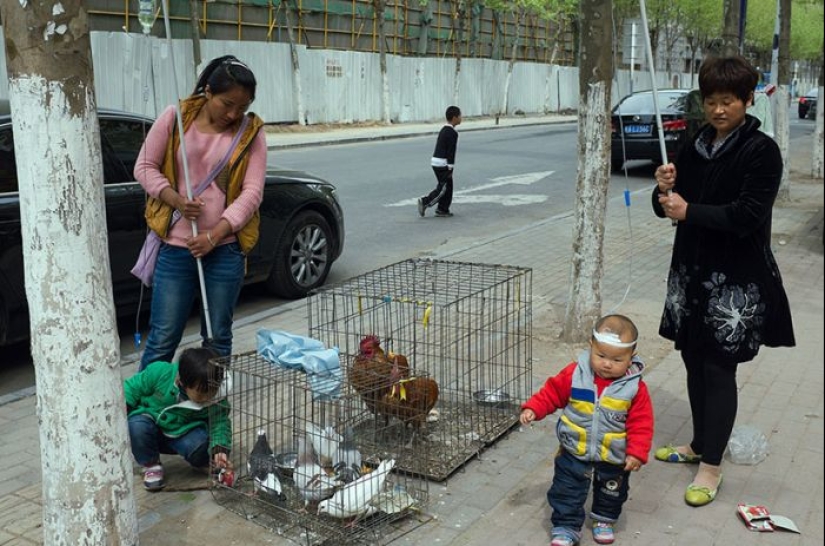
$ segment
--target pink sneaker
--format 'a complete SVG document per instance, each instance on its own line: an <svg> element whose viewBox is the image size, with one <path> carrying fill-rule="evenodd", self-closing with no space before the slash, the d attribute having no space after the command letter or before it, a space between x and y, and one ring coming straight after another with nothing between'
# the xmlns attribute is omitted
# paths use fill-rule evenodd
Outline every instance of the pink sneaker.
<svg viewBox="0 0 825 546"><path fill-rule="evenodd" d="M160 463L144 467L144 481L143 483L146 490L151 491L157 491L161 489L165 486L164 479L164 473L162 465Z"/></svg>
<svg viewBox="0 0 825 546"><path fill-rule="evenodd" d="M598 521L593 523L592 533L594 541L598 544L612 544L615 539L613 527L612 523Z"/></svg>

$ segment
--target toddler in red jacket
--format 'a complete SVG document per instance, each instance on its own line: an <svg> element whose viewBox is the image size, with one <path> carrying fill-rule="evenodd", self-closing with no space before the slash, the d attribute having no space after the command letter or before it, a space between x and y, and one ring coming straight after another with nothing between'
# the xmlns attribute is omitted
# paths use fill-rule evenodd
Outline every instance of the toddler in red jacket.
<svg viewBox="0 0 825 546"><path fill-rule="evenodd" d="M613 526L620 515L623 504L628 498L630 472L639 470L647 461L653 435L653 410L648 390L641 376L645 364L635 355L639 331L630 319L622 315L613 314L602 317L594 327L589 348L556 375L548 379L544 386L523 405L520 420L525 425L544 418L559 409L563 410L556 427L560 446L556 455L554 476L547 497L552 510L552 546L573 546L579 542L585 518L585 502L592 482L593 495L590 513L594 541L599 544L610 544L614 542Z"/></svg>

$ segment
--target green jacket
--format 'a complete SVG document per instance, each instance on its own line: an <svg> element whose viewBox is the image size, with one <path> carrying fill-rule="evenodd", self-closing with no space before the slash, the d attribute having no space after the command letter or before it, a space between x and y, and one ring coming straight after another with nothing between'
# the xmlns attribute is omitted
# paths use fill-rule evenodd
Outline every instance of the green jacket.
<svg viewBox="0 0 825 546"><path fill-rule="evenodd" d="M226 398L228 379L210 404L199 406L180 397L181 391L176 382L178 374L178 363L156 362L124 381L124 387L128 416L139 415L147 415L153 419L165 436L172 437L179 437L197 427L202 426L208 430L211 452L230 452L232 432L229 416L230 407Z"/></svg>

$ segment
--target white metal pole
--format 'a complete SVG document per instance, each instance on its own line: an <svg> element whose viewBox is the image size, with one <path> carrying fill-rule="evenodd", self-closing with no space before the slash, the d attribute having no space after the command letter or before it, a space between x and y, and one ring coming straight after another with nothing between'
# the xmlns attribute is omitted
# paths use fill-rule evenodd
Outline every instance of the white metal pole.
<svg viewBox="0 0 825 546"><path fill-rule="evenodd" d="M651 85L655 116L658 133L658 139L661 157L663 165L668 163L663 127L661 116L655 70L646 11L645 0L640 0L640 7L643 29L645 40L647 61L649 66L648 70L651 77ZM671 224L676 225L676 220L673 220ZM669 189L668 196L672 193Z"/></svg>
<svg viewBox="0 0 825 546"><path fill-rule="evenodd" d="M193 197L189 173L188 160L185 145L184 134L184 130L179 102L176 102L175 108L177 125L180 141L180 149L183 161L184 179L187 197L191 201ZM166 38L169 51L169 57L177 96L182 97L179 90L174 55L174 50L171 38L171 31L168 12L168 0L161 0L163 10ZM203 312L207 336L211 341L212 335L211 322L206 291L202 260L200 258L196 258ZM193 236L198 236L197 221L191 221Z"/></svg>

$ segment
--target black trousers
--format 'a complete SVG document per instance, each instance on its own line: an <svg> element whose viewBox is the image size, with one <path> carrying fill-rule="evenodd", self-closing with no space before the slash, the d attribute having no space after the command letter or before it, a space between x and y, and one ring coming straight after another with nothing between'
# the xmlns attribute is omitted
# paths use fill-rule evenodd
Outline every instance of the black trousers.
<svg viewBox="0 0 825 546"><path fill-rule="evenodd" d="M738 363L718 356L683 350L681 354L687 373L687 387L693 422L693 439L690 445L695 454L702 454L702 462L712 465L720 465L735 422L738 406L738 393L736 379Z"/></svg>
<svg viewBox="0 0 825 546"><path fill-rule="evenodd" d="M437 210L444 212L449 212L452 201L453 191L453 183L452 170L446 167L432 167L437 180L437 185L435 189L423 198L425 208L431 207L437 204Z"/></svg>

